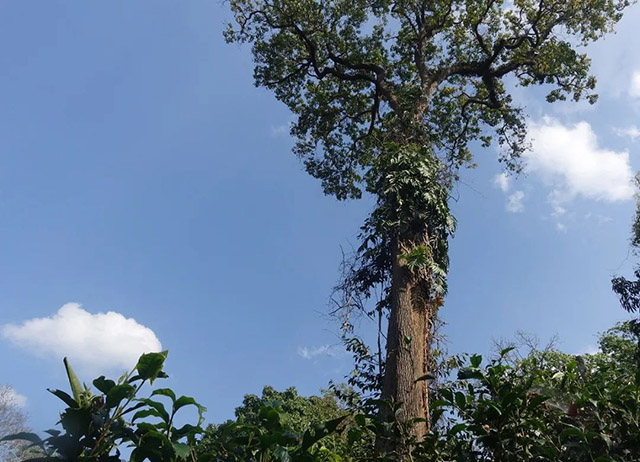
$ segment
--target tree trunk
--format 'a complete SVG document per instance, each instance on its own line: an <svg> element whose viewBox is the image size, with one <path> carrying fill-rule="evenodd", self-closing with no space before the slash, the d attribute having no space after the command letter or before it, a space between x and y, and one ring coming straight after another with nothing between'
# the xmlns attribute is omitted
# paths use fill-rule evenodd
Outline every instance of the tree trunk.
<svg viewBox="0 0 640 462"><path fill-rule="evenodd" d="M427 379L418 380L429 372L429 354L432 317L435 313L431 310L429 279L423 275L417 275L407 265L402 256L410 251L415 243L405 240L395 239L392 245L393 256L391 296L391 309L388 330L385 374L383 384L382 397L396 403L402 410L398 417L400 421L405 423L413 419L425 419L414 424L411 429L411 434L419 441L429 429L429 392ZM428 241L426 234L419 239L422 245Z"/></svg>

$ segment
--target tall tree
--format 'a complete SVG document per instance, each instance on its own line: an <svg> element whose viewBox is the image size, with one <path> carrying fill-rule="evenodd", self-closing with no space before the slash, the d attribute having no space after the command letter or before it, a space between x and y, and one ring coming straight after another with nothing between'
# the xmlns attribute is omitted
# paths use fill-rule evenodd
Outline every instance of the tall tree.
<svg viewBox="0 0 640 462"><path fill-rule="evenodd" d="M427 377L432 360L429 352L436 316L446 290L448 240L455 226L447 204L460 167L473 165L470 143L477 140L487 147L495 140L502 148L502 158L508 169L519 170L521 153L527 148L525 112L513 102L506 83L527 86L538 84L548 86L547 101L584 98L595 103L595 80L589 73L589 58L578 49L611 30L631 1L621 0L229 0L235 20L225 34L228 42L250 42L253 47L256 85L270 89L297 117L290 131L297 140L294 151L304 160L308 173L321 180L325 192L341 200L371 194L377 199L377 206L362 226L362 243L342 283L347 309L354 305L388 316L384 375L381 381L382 397L402 405L404 421L416 421L414 432L418 439L429 427L429 391ZM374 308L368 302L376 292L383 295Z"/></svg>

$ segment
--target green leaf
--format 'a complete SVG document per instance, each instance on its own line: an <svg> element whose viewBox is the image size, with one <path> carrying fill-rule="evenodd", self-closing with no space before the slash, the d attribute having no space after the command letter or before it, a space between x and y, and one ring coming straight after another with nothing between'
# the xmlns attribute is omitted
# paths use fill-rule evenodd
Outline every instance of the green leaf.
<svg viewBox="0 0 640 462"><path fill-rule="evenodd" d="M470 362L472 367L477 368L479 367L482 361L482 356L480 355L475 354L470 357Z"/></svg>
<svg viewBox="0 0 640 462"><path fill-rule="evenodd" d="M69 363L66 356L63 361L66 371L72 392L73 397L75 401L79 403L83 390L78 378Z"/></svg>
<svg viewBox="0 0 640 462"><path fill-rule="evenodd" d="M303 436L303 440L301 448L303 451L308 449L314 444L331 433L335 432L340 423L347 417L345 416L339 418L331 420L319 425L314 428L314 432L306 431Z"/></svg>
<svg viewBox="0 0 640 462"><path fill-rule="evenodd" d="M101 376L99 377L93 381L93 384L96 388L97 389L104 394L107 394L116 384L113 380L107 379L106 380L105 376Z"/></svg>
<svg viewBox="0 0 640 462"><path fill-rule="evenodd" d="M172 442L172 443L176 456L181 459L185 459L190 455L191 451L191 449L189 445L184 443L176 442Z"/></svg>
<svg viewBox="0 0 640 462"><path fill-rule="evenodd" d="M506 357L507 354L516 349L514 348L516 347L507 347L509 348L505 348L500 351L500 358L502 358Z"/></svg>
<svg viewBox="0 0 640 462"><path fill-rule="evenodd" d="M465 368L458 371L458 375L457 376L459 380L469 380L471 379L480 380L484 377L482 371L481 371L477 369Z"/></svg>
<svg viewBox="0 0 640 462"><path fill-rule="evenodd" d="M167 423L169 422L170 418L169 414L162 403L145 398L146 399L140 399L139 401L144 403L154 409L160 414L159 416Z"/></svg>
<svg viewBox="0 0 640 462"><path fill-rule="evenodd" d="M171 461L175 456L175 450L172 444L165 435L150 428L140 439L138 445L131 455L130 462L143 462L145 459L151 462L164 462Z"/></svg>
<svg viewBox="0 0 640 462"><path fill-rule="evenodd" d="M60 420L61 424L68 434L72 436L77 440L81 437L87 434L90 425L92 421L91 409L86 408L68 408L62 414Z"/></svg>
<svg viewBox="0 0 640 462"><path fill-rule="evenodd" d="M202 424L204 420L204 416L202 415L206 412L206 408L198 403L194 398L185 396L180 396L173 404L173 412L174 414L180 409L185 406L192 405L196 407L198 411L199 420L198 421L198 425Z"/></svg>
<svg viewBox="0 0 640 462"><path fill-rule="evenodd" d="M105 404L108 409L117 408L123 400L128 399L133 397L136 389L131 385L127 383L123 383L112 387L106 395L106 400Z"/></svg>
<svg viewBox="0 0 640 462"><path fill-rule="evenodd" d="M140 357L136 366L139 375L142 380L149 380L151 384L155 379L159 377L168 354L168 351L164 351L159 353L148 353L144 354Z"/></svg>
<svg viewBox="0 0 640 462"><path fill-rule="evenodd" d="M467 425L463 423L460 423L455 425L449 430L448 434L451 436L453 436L460 432L465 430L467 427Z"/></svg>
<svg viewBox="0 0 640 462"><path fill-rule="evenodd" d="M68 407L75 408L79 407L78 403L68 394L62 390L58 390L48 389L48 391L56 396L60 399L67 404Z"/></svg>
<svg viewBox="0 0 640 462"><path fill-rule="evenodd" d="M124 415L145 406L146 405L145 403L137 402L136 404L128 408L121 413L121 415Z"/></svg>
<svg viewBox="0 0 640 462"><path fill-rule="evenodd" d="M447 401L448 404L452 404L454 403L453 392L448 389L444 388L439 391L443 399Z"/></svg>
<svg viewBox="0 0 640 462"><path fill-rule="evenodd" d="M183 438L183 437L192 435L194 436L202 433L205 431L199 426L195 426L190 424L186 424L180 428L172 430L172 438L177 439Z"/></svg>
<svg viewBox="0 0 640 462"><path fill-rule="evenodd" d="M150 396L159 395L166 396L170 398L172 402L176 402L176 396L172 389L166 388L160 388L162 389L157 389L152 392Z"/></svg>
<svg viewBox="0 0 640 462"><path fill-rule="evenodd" d="M157 417L164 420L163 416L158 410L153 408L148 408L150 409L144 409L135 413L132 418L131 421L132 423L139 419L149 417Z"/></svg>

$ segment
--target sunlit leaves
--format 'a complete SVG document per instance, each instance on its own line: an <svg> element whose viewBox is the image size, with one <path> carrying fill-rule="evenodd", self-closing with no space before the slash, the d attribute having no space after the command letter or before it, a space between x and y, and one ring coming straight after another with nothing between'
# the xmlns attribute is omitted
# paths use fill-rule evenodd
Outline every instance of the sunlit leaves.
<svg viewBox="0 0 640 462"><path fill-rule="evenodd" d="M42 460L52 462L56 460L68 461L83 460L94 462L120 462L120 446L132 445L131 461L173 462L184 460L190 456L197 435L203 432L201 425L205 408L190 397L184 396L177 397L171 389L165 388L153 391L151 396L166 397L172 401L168 411L162 402L148 398L137 397L143 385L166 376L162 369L167 356L167 351L160 353L142 354L133 372L126 373L116 381L100 376L92 382L101 394L94 395L88 387L81 389L77 378L65 360L65 365L71 387L77 400L61 390L49 390L68 406L61 414L60 423L63 431L47 430L50 437L42 441L30 434L13 435L14 439L23 439L40 445L45 456ZM186 424L179 428L174 428L174 418L177 412L187 406L196 407L198 414L197 425Z"/></svg>
<svg viewBox="0 0 640 462"><path fill-rule="evenodd" d="M157 378L162 376L162 369L167 356L167 350L160 353L148 353L144 354L140 357L136 367L139 375L142 380L149 380L151 384Z"/></svg>

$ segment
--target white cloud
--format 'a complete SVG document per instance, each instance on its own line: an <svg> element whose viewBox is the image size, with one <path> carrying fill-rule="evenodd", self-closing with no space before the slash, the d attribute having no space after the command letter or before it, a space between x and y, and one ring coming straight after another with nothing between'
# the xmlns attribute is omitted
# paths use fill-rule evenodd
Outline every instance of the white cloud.
<svg viewBox="0 0 640 462"><path fill-rule="evenodd" d="M292 126L292 122L288 122L278 125L272 125L271 128L271 136L274 137L279 137L289 135Z"/></svg>
<svg viewBox="0 0 640 462"><path fill-rule="evenodd" d="M532 150L525 153L528 171L538 174L552 189L549 200L555 208L577 196L611 202L632 199L634 194L633 173L629 161L629 153L625 151L618 152L599 147L597 138L588 122L580 122L571 126L566 126L554 119L546 117L539 122L530 122L529 131L532 142Z"/></svg>
<svg viewBox="0 0 640 462"><path fill-rule="evenodd" d="M601 225L612 222L613 220L614 219L608 216L599 214L595 214L591 212L587 212L585 215L585 219L590 220L594 220L598 223L597 224Z"/></svg>
<svg viewBox="0 0 640 462"><path fill-rule="evenodd" d="M27 398L16 391L13 387L7 386L0 386L0 405L5 405L22 408L26 407L27 403Z"/></svg>
<svg viewBox="0 0 640 462"><path fill-rule="evenodd" d="M634 71L631 77L630 85L629 90L629 95L632 97L636 98L640 98L640 70L635 70L637 71Z"/></svg>
<svg viewBox="0 0 640 462"><path fill-rule="evenodd" d="M507 175L505 172L498 174L495 176L493 181L495 186L502 190L502 192L506 193L510 188L510 179Z"/></svg>
<svg viewBox="0 0 640 462"><path fill-rule="evenodd" d="M128 369L134 366L141 353L160 351L162 347L160 342L152 330L140 324L134 318L125 318L122 314L111 311L104 313L91 314L76 303L67 303L52 316L27 320L19 325L8 324L1 327L0 335L17 346L39 356L47 356L59 359L67 355L72 364L84 370L99 371L120 368Z"/></svg>
<svg viewBox="0 0 640 462"><path fill-rule="evenodd" d="M556 224L556 229L561 232L566 232L567 228L567 227L565 224L558 222Z"/></svg>
<svg viewBox="0 0 640 462"><path fill-rule="evenodd" d="M298 353L301 357L305 359L310 360L316 357L324 355L332 357L336 355L338 349L334 346L326 345L315 347L298 347Z"/></svg>
<svg viewBox="0 0 640 462"><path fill-rule="evenodd" d="M518 190L511 194L507 198L506 208L509 212L516 213L524 211L524 206L523 202L525 195L523 191Z"/></svg>
<svg viewBox="0 0 640 462"><path fill-rule="evenodd" d="M525 196L524 191L518 190L508 196L505 206L506 210L513 213L516 213L524 211L524 205L523 201ZM511 188L511 180L505 172L498 174L494 177L493 182L494 186L500 189L504 193L508 193Z"/></svg>
<svg viewBox="0 0 640 462"><path fill-rule="evenodd" d="M566 214L567 210L565 208L551 200L551 201L553 205L553 212L551 213L551 217L558 218Z"/></svg>
<svg viewBox="0 0 640 462"><path fill-rule="evenodd" d="M618 136L627 137L631 138L632 141L637 141L640 137L640 128L634 125L624 128L615 128L614 131Z"/></svg>

